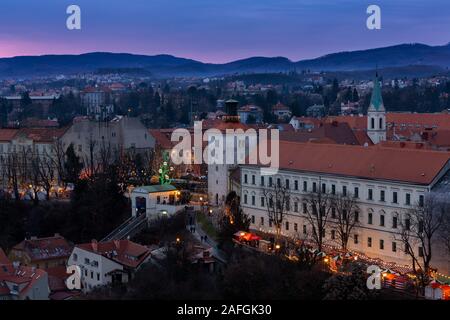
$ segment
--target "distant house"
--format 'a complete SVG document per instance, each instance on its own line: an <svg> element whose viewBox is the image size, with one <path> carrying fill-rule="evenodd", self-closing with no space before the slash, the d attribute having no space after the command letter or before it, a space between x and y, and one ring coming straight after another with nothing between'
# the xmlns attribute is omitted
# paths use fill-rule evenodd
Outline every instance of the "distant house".
<svg viewBox="0 0 450 320"><path fill-rule="evenodd" d="M52 95L33 95L33 93L30 93L29 97L33 106L38 106L44 116L47 115L50 107L55 100L59 99L60 96L51 94ZM9 102L13 109L21 109L22 96L7 96L3 98L8 102Z"/></svg>
<svg viewBox="0 0 450 320"><path fill-rule="evenodd" d="M283 104L279 102L272 108L272 110L273 114L277 117L278 121L289 121L292 115L292 113L288 107Z"/></svg>
<svg viewBox="0 0 450 320"><path fill-rule="evenodd" d="M262 123L263 121L263 110L259 107L255 105L246 105L238 109L238 113L240 120L241 123L247 124L258 123Z"/></svg>
<svg viewBox="0 0 450 320"><path fill-rule="evenodd" d="M320 120L319 120L315 118L304 117L300 117L294 116L289 122L295 130L300 130L304 129L309 130L307 129L312 129L318 126Z"/></svg>
<svg viewBox="0 0 450 320"><path fill-rule="evenodd" d="M9 259L14 262L19 262L21 265L26 266L34 267L38 269L45 269L60 266L65 266L73 248L65 238L57 234L51 237L39 238L33 237L24 240L12 248L9 254Z"/></svg>
<svg viewBox="0 0 450 320"><path fill-rule="evenodd" d="M111 89L106 87L105 88L93 87L88 87L80 92L80 96L82 105L85 109L87 115L96 117L97 118L104 118L105 116L113 114L114 111L111 94Z"/></svg>
<svg viewBox="0 0 450 320"><path fill-rule="evenodd" d="M92 242L76 245L73 250L67 265L76 265L81 268L82 275L81 282L83 291L88 292L98 286L102 286L110 284L123 283L129 282L137 270L150 259L150 249L146 247L128 240L114 240L106 242L98 242L94 240Z"/></svg>
<svg viewBox="0 0 450 320"><path fill-rule="evenodd" d="M48 300L49 294L50 293L47 273L43 270L32 267L22 266L18 263L11 263L2 249L0 247L0 300Z"/></svg>

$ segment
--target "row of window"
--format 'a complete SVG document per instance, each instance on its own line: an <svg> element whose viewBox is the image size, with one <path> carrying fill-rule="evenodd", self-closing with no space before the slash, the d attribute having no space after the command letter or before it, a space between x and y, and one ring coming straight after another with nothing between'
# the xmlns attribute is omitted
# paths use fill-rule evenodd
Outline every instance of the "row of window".
<svg viewBox="0 0 450 320"><path fill-rule="evenodd" d="M342 186L341 194L344 196L351 196L355 198L360 198L359 187L355 186L353 189L353 193L351 194L346 185ZM331 184L331 189L328 189L326 183L322 183L320 187L321 187L320 192L325 193L329 192L334 195L337 193L336 186L335 184ZM308 188L308 181L303 181L303 186L302 191L305 192L311 191L314 192L319 192L318 186L317 182L312 182L312 187L310 191ZM278 187L283 187L290 190L290 179L285 179L284 185L282 185L281 178L277 178L276 182ZM399 198L398 191L393 191L391 197L391 202L395 204L399 204ZM381 202L386 202L386 190L379 190L379 195L378 200ZM367 200L372 201L374 200L374 189L368 188L367 196ZM411 193L405 193L405 198L404 205L411 205ZM298 191L299 189L299 181L294 179L294 185L293 190ZM268 187L274 186L273 177L268 177ZM423 207L424 200L424 196L420 194L419 199L419 205ZM256 186L256 176L251 174L251 184ZM260 186L265 186L265 177L261 176ZM244 173L244 184L248 184L248 175Z"/></svg>
<svg viewBox="0 0 450 320"><path fill-rule="evenodd" d="M93 279L94 279L94 272L92 271L88 272L88 270L87 269L83 270L86 272L84 272L85 277L88 277L88 275L90 272L90 278ZM96 280L99 281L100 281L100 273L98 272L96 272Z"/></svg>
<svg viewBox="0 0 450 320"><path fill-rule="evenodd" d="M91 266L98 267L99 265L98 261L94 260L91 261L89 258L84 258L84 264L87 265ZM78 256L75 252L72 256L73 260L74 261L78 261Z"/></svg>
<svg viewBox="0 0 450 320"><path fill-rule="evenodd" d="M396 229L398 228L398 216L393 216L391 223L391 228ZM367 216L367 224L372 225L374 224L373 213L369 212ZM385 215L380 213L379 218L379 226L385 227ZM331 215L330 215L332 219L337 219L336 208L332 207L331 210ZM302 202L302 213L306 215L308 210L306 202ZM404 221L405 229L410 230L410 219L406 218ZM354 221L359 223L359 211L355 210L353 214L354 214ZM294 202L293 212L299 212L299 202ZM261 207L265 207L265 197L261 197L260 202L261 200ZM254 194L251 199L252 205L255 205L256 199ZM248 204L247 194L244 194L244 204ZM286 205L286 210L290 212L290 206L288 202ZM273 207L272 199L269 199L269 206ZM423 229L423 224L419 223L419 230ZM346 215L345 209L342 215Z"/></svg>
<svg viewBox="0 0 450 320"><path fill-rule="evenodd" d="M336 240L337 238L336 230L332 229L330 233L330 240ZM379 241L379 249L384 251L385 247L385 242L382 238ZM372 248L373 246L373 242L372 237L367 237L367 247ZM393 241L391 244L391 248L392 252L397 252L397 242ZM359 235L354 233L353 238L354 244L359 244ZM289 221L286 221L284 224L285 231L290 231L290 227L291 225ZM303 224L302 229L303 234L307 235L307 225ZM298 223L293 223L293 231L298 232ZM423 255L423 248L419 246L418 250L419 256L422 257ZM265 221L264 217L260 217L260 226L264 226ZM251 220L252 224L255 224L256 220L254 215L252 215ZM269 218L269 227L272 227L273 223ZM326 235L326 230L323 231L323 237L327 236Z"/></svg>

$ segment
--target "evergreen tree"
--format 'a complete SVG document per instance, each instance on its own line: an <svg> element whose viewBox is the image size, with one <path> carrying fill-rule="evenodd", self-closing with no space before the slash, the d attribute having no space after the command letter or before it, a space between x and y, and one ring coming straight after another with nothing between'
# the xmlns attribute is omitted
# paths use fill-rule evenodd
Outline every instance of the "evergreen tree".
<svg viewBox="0 0 450 320"><path fill-rule="evenodd" d="M67 149L65 154L66 156L66 160L64 166L64 167L66 174L66 182L75 183L77 182L83 166L82 165L78 156L76 155L73 144L71 143Z"/></svg>

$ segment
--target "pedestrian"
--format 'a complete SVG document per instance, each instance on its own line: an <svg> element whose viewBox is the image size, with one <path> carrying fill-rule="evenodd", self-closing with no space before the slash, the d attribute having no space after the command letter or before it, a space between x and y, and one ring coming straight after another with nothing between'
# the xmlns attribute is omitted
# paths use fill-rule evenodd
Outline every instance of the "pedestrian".
<svg viewBox="0 0 450 320"><path fill-rule="evenodd" d="M204 236L204 241L207 242L207 235Z"/></svg>
<svg viewBox="0 0 450 320"><path fill-rule="evenodd" d="M204 238L205 237L201 236L201 242L203 242Z"/></svg>

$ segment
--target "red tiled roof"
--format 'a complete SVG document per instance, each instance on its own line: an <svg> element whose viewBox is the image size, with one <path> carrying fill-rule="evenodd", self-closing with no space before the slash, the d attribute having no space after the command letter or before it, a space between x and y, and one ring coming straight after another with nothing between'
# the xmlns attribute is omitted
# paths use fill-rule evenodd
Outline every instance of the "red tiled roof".
<svg viewBox="0 0 450 320"><path fill-rule="evenodd" d="M376 145L368 147L332 144L302 143L280 141L280 169L310 172L346 176L368 179L375 179L395 181L426 185L430 184L450 160L450 153L439 151L388 148Z"/></svg>
<svg viewBox="0 0 450 320"><path fill-rule="evenodd" d="M11 141L15 136L18 132L20 130L16 129L0 129L0 141Z"/></svg>
<svg viewBox="0 0 450 320"><path fill-rule="evenodd" d="M56 266L58 267L54 267L46 268L46 272L48 273L48 278L50 291L54 292L59 291L63 291L67 289L67 287L65 283L65 281L68 277L70 275L66 273L66 267L64 266Z"/></svg>
<svg viewBox="0 0 450 320"><path fill-rule="evenodd" d="M78 248L104 256L125 266L129 267L134 268L138 267L141 263L145 261L150 254L150 249L146 247L128 240L112 240L114 241L102 242L93 242L82 244L76 245Z"/></svg>
<svg viewBox="0 0 450 320"><path fill-rule="evenodd" d="M63 136L63 134L67 131L68 127L64 127L66 128L23 128L19 130L18 135L21 135L26 137L29 139L31 139L36 142L54 142L56 138L57 139Z"/></svg>
<svg viewBox="0 0 450 320"><path fill-rule="evenodd" d="M358 145L360 144L354 133L347 123L342 123L335 122L331 123L322 123L319 127L308 130L302 130L291 132L280 131L280 139L282 140L298 142L319 141L328 141L332 143L354 145Z"/></svg>
<svg viewBox="0 0 450 320"><path fill-rule="evenodd" d="M361 145L366 145L370 146L374 144L373 143L369 136L368 136L366 131L362 131L354 130L353 132L355 136L355 137L358 141L358 144Z"/></svg>
<svg viewBox="0 0 450 320"><path fill-rule="evenodd" d="M450 114L446 113L408 113L388 112L386 115L386 122L389 124L395 123L398 128L401 128L401 125L405 125L405 128L424 130L425 128L434 126L438 129L443 130L450 130ZM347 122L351 128L357 130L367 130L367 116L362 116L356 115L354 116L335 116L327 117L326 120L330 122L335 120L339 122Z"/></svg>
<svg viewBox="0 0 450 320"><path fill-rule="evenodd" d="M276 111L277 110L289 110L289 108L283 104L279 102L277 104L273 106L272 110Z"/></svg>
<svg viewBox="0 0 450 320"><path fill-rule="evenodd" d="M9 265L5 265L0 268L0 294L9 294L10 291L5 282L8 282L16 284L26 284L23 288L19 293L19 295L23 295L27 293L34 285L36 281L47 274L44 270L40 269L36 269L31 267L20 266L16 268L11 264Z"/></svg>
<svg viewBox="0 0 450 320"><path fill-rule="evenodd" d="M354 116L332 116L328 117L325 119L327 122L331 122L336 121L341 123L344 122L348 124L353 130L366 130L367 128L367 116L362 116L356 115Z"/></svg>
<svg viewBox="0 0 450 320"><path fill-rule="evenodd" d="M0 249L0 265L10 264L11 263L5 253L1 247Z"/></svg>
<svg viewBox="0 0 450 320"><path fill-rule="evenodd" d="M202 122L202 126L203 130L213 129L217 129L221 131L225 131L227 129L234 129L232 130L241 129L246 130L250 128L248 125L243 124L239 122L227 122L220 119L210 120L212 119L207 119Z"/></svg>
<svg viewBox="0 0 450 320"><path fill-rule="evenodd" d="M67 258L71 255L72 247L67 241L64 237L57 235L57 236L42 238L35 239L25 240L14 246L12 250L16 251L20 251L27 254L30 257L31 261L35 261L52 259Z"/></svg>
<svg viewBox="0 0 450 320"><path fill-rule="evenodd" d="M174 145L171 140L171 134L173 130L168 131L170 132L165 132L160 129L148 129L149 132L151 136L155 139L156 145L158 145L163 149L168 150L166 149L171 149Z"/></svg>
<svg viewBox="0 0 450 320"><path fill-rule="evenodd" d="M386 116L387 123L406 124L411 124L415 126L419 125L423 128L428 127L437 126L437 128L450 130L450 114L446 113L399 113L389 112Z"/></svg>

